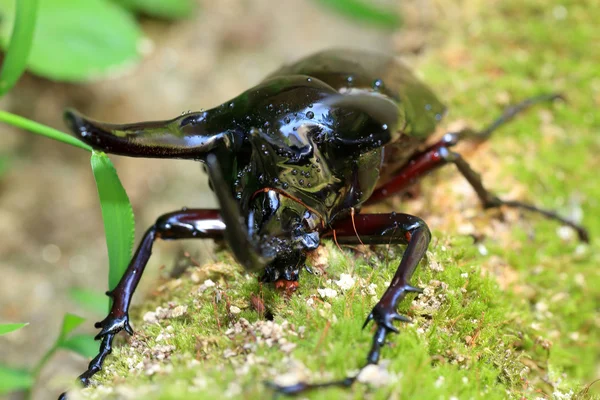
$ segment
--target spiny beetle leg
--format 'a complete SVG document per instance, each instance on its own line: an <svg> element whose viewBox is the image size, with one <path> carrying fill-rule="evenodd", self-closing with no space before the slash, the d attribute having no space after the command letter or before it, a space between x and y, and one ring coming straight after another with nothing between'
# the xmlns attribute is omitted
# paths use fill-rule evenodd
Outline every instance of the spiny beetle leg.
<svg viewBox="0 0 600 400"><path fill-rule="evenodd" d="M377 364L387 336L390 332L399 332L393 324L394 321L411 321L397 312L397 305L410 293L421 293L422 290L410 284L410 280L419 262L425 254L431 238L430 232L426 224L420 218L405 214L360 214L335 223L331 231L322 237L331 237L334 230L336 239L339 244L408 244L399 266L387 290L368 316L363 328L372 320L377 325L365 367L371 364ZM267 384L278 392L282 394L297 394L315 389L333 386L347 387L352 385L361 373L341 380L313 384L302 382L292 385L279 385L272 383Z"/></svg>
<svg viewBox="0 0 600 400"><path fill-rule="evenodd" d="M353 224L356 228L356 234L349 236L346 230L338 232L338 229L348 229L347 222L335 226L338 243L349 243L360 238L364 244L409 243L397 270L387 290L367 318L363 328L372 320L377 326L371 349L367 358L367 364L376 364L379 359L381 349L388 334L392 332L397 333L398 329L394 326L393 321L410 322L409 318L401 315L396 311L399 303L410 293L421 293L422 289L416 287L411 284L410 280L416 267L425 254L431 238L430 232L426 224L419 218L405 214L366 214L355 216Z"/></svg>
<svg viewBox="0 0 600 400"><path fill-rule="evenodd" d="M547 218L555 220L574 229L577 233L580 240L584 242L589 242L589 236L587 230L582 226L559 215L553 211L543 209L527 203L510 200L503 200L485 188L479 174L473 170L460 154L449 149L459 141L460 135L453 133L448 133L441 140L413 158L407 165L400 170L395 178L376 190L369 199L368 204L375 203L395 193L401 192L407 189L417 180L434 170L448 164L454 164L460 172L474 189L484 208L495 208L503 206L519 208L538 213Z"/></svg>
<svg viewBox="0 0 600 400"><path fill-rule="evenodd" d="M526 99L516 104L506 107L501 116L483 129L479 131L469 128L462 129L461 131L455 133L461 139L465 139L479 141L481 142L489 139L492 134L499 128L512 120L517 116L526 111L531 107L538 104L560 100L565 100L564 96L559 93L551 93L537 96Z"/></svg>
<svg viewBox="0 0 600 400"><path fill-rule="evenodd" d="M102 341L100 347L99 354L89 363L88 368L78 379L85 386L89 385L91 377L100 370L105 359L111 352L113 339L122 329L133 335L129 321L128 310L133 295L143 273L151 254L154 241L159 238L166 240L202 238L222 239L225 226L222 220L219 210L195 209L184 209L179 211L166 214L158 218L155 224L147 230L140 244L127 269L116 287L106 294L113 300L110 312L104 320L95 324L96 328L101 328L100 332L95 339ZM60 399L66 399L66 394L62 393Z"/></svg>
<svg viewBox="0 0 600 400"><path fill-rule="evenodd" d="M411 186L418 180L428 173L446 164L445 162L440 163L440 158L436 151L442 146L451 147L455 145L460 141L464 139L472 140L482 142L489 139L492 133L534 105L559 99L565 100L561 94L552 93L554 94L546 94L530 98L514 105L509 106L501 113L503 114L482 130L478 131L468 127L459 131L446 134L440 141L414 157L402 168L397 172L396 177L382 186L376 189L366 204L373 204L397 193L406 191Z"/></svg>
<svg viewBox="0 0 600 400"><path fill-rule="evenodd" d="M589 235L586 229L582 226L559 215L553 211L543 209L527 203L511 200L503 200L498 197L486 189L483 185L480 175L472 169L460 154L449 151L446 147L440 148L439 153L446 162L455 164L459 171L474 189L484 208L497 208L503 206L514 208L519 208L538 213L547 218L555 220L574 229L578 236L580 241L589 243Z"/></svg>

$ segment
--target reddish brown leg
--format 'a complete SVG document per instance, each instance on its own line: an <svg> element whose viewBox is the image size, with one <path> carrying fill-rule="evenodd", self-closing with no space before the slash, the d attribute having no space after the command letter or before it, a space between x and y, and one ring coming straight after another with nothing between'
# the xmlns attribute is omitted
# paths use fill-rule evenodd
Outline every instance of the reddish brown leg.
<svg viewBox="0 0 600 400"><path fill-rule="evenodd" d="M519 103L508 107L503 111L502 115L482 130L478 131L471 128L466 128L458 132L450 133L446 134L440 141L421 153L412 158L406 166L400 170L394 179L375 191L368 201L368 204L372 204L382 200L396 193L405 191L425 174L450 162L455 162L445 158L445 154L450 153L448 148L454 146L461 140L466 139L481 142L488 140L495 131L534 105L559 99L564 100L563 96L559 94L546 94L527 99ZM471 175L476 173L471 171Z"/></svg>
<svg viewBox="0 0 600 400"><path fill-rule="evenodd" d="M349 218L334 224L337 242L341 244L408 244L399 266L388 288L367 318L363 328L372 320L377 326L373 339L372 345L367 357L367 365L376 364L379 360L381 350L389 333L399 331L392 323L396 321L410 322L408 318L399 314L396 310L399 303L410 293L420 293L422 290L412 285L410 281L416 267L425 254L431 238L430 232L424 221L411 215L391 213L392 214L367 214L354 216L354 221ZM297 394L308 390L332 386L349 386L353 384L358 375L337 381L313 384L302 382L287 387L269 383L277 392L288 394Z"/></svg>
<svg viewBox="0 0 600 400"><path fill-rule="evenodd" d="M224 237L225 225L218 210L194 209L185 209L166 214L158 218L155 224L147 230L139 246L126 271L116 287L106 294L114 300L108 316L102 321L95 324L96 328L101 328L101 332L96 336L96 340L102 340L99 353L89 364L87 370L77 378L84 386L88 386L90 378L101 369L105 358L111 353L113 339L122 329L132 335L134 333L129 323L128 311L132 297L143 273L151 254L154 241L159 238L166 240L200 238L220 239ZM59 400L66 399L66 394L62 393Z"/></svg>
<svg viewBox="0 0 600 400"><path fill-rule="evenodd" d="M400 170L395 178L376 190L366 203L372 204L380 201L394 194L405 191L414 183L430 172L449 163L455 164L460 172L467 180L476 192L484 208L496 208L502 206L524 209L541 214L547 218L553 219L574 229L577 233L581 241L588 242L590 238L585 228L560 216L555 212L539 208L533 205L517 201L503 200L484 188L479 174L472 170L468 163L457 152L453 152L449 149L463 139L482 141L489 139L493 132L533 105L563 98L558 93L534 97L512 106L508 107L499 118L481 131L476 131L468 128L459 132L446 134L440 141L414 157Z"/></svg>
<svg viewBox="0 0 600 400"><path fill-rule="evenodd" d="M401 170L396 177L382 187L376 190L366 204L376 203L391 195L405 190L416 181L435 169L450 163L454 164L460 172L474 189L484 208L495 208L503 206L524 209L541 214L547 218L555 220L574 229L577 233L581 241L589 242L589 236L585 228L569 220L562 217L555 212L539 208L527 203L509 200L503 200L485 188L480 177L459 154L450 150L459 140L459 134L448 133L440 141L415 157Z"/></svg>

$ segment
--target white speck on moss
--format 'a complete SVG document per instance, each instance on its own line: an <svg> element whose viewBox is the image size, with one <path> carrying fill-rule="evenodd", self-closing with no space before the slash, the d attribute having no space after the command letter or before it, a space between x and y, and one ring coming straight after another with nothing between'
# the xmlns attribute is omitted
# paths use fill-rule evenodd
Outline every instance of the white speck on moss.
<svg viewBox="0 0 600 400"><path fill-rule="evenodd" d="M185 305L180 305L173 308L168 314L167 312L166 318L177 318L187 314L187 308L189 308Z"/></svg>
<svg viewBox="0 0 600 400"><path fill-rule="evenodd" d="M569 392L564 393L558 390L555 390L552 395L555 400L568 400L573 399L574 393L571 389Z"/></svg>
<svg viewBox="0 0 600 400"><path fill-rule="evenodd" d="M377 294L376 293L377 285L374 283L372 283L368 285L366 289L367 293L368 294L373 296Z"/></svg>
<svg viewBox="0 0 600 400"><path fill-rule="evenodd" d="M215 284L212 280L208 279L203 283L205 284L202 284L208 288L209 287L214 287L215 285Z"/></svg>
<svg viewBox="0 0 600 400"><path fill-rule="evenodd" d="M343 291L347 291L353 287L356 281L350 274L342 273L339 280L334 281L337 286Z"/></svg>
<svg viewBox="0 0 600 400"><path fill-rule="evenodd" d="M205 376L196 376L192 381L193 387L198 390L203 390L207 388L208 386L208 382Z"/></svg>
<svg viewBox="0 0 600 400"><path fill-rule="evenodd" d="M324 299L329 298L333 298L337 297L337 291L333 289L329 288L327 288L319 289L321 288L317 289L317 290L320 296Z"/></svg>
<svg viewBox="0 0 600 400"><path fill-rule="evenodd" d="M229 398L236 397L242 394L242 389L240 385L236 382L230 382L224 394L225 397Z"/></svg>
<svg viewBox="0 0 600 400"><path fill-rule="evenodd" d="M575 239L575 234L574 230L570 227L564 225L559 227L555 230L559 238L563 241L567 242L571 241Z"/></svg>
<svg viewBox="0 0 600 400"><path fill-rule="evenodd" d="M289 342L287 343L285 343L280 346L281 351L282 351L285 353L289 353L294 349L295 349L297 345L295 343Z"/></svg>
<svg viewBox="0 0 600 400"><path fill-rule="evenodd" d="M434 385L436 388L440 388L444 383L445 381L445 377L443 376L439 376L435 382Z"/></svg>
<svg viewBox="0 0 600 400"><path fill-rule="evenodd" d="M297 360L290 358L290 367L285 373L276 375L273 380L275 384L282 386L289 386L294 385L302 381L306 381L310 379L309 371L304 364Z"/></svg>
<svg viewBox="0 0 600 400"><path fill-rule="evenodd" d="M230 349L226 349L223 354L224 359L225 358L229 358L234 356L238 354L234 351Z"/></svg>
<svg viewBox="0 0 600 400"><path fill-rule="evenodd" d="M362 369L357 377L357 379L359 382L368 384L377 387L385 386L390 384L398 380L398 376L391 374L388 370L389 360L383 360L378 364L370 364L366 366Z"/></svg>
<svg viewBox="0 0 600 400"><path fill-rule="evenodd" d="M574 278L574 282L580 287L584 287L585 285L585 278L583 274L579 273L577 273Z"/></svg>
<svg viewBox="0 0 600 400"><path fill-rule="evenodd" d="M477 245L477 248L480 254L484 256L486 256L490 253L489 252L486 246L480 243L480 244Z"/></svg>
<svg viewBox="0 0 600 400"><path fill-rule="evenodd" d="M148 311L150 312L146 312L143 317L143 321L151 324L155 324L158 323L158 319L156 313L157 312Z"/></svg>
<svg viewBox="0 0 600 400"><path fill-rule="evenodd" d="M230 308L230 312L233 314L237 314L241 313L241 309L235 306L231 306Z"/></svg>
<svg viewBox="0 0 600 400"><path fill-rule="evenodd" d="M429 268L433 271L438 272L442 272L445 270L441 263L440 263L436 260L432 258L430 259Z"/></svg>
<svg viewBox="0 0 600 400"><path fill-rule="evenodd" d="M544 302L540 301L535 304L535 308L537 312L541 314L545 314L548 310L548 304Z"/></svg>
<svg viewBox="0 0 600 400"><path fill-rule="evenodd" d="M144 314L143 318L144 322L152 324L156 324L160 320L166 319L177 318L187 314L187 305L179 305L169 308L157 307L154 312L148 312Z"/></svg>
<svg viewBox="0 0 600 400"><path fill-rule="evenodd" d="M206 291L209 288L211 288L216 286L215 282L209 279L207 279L198 287L197 292L199 295Z"/></svg>

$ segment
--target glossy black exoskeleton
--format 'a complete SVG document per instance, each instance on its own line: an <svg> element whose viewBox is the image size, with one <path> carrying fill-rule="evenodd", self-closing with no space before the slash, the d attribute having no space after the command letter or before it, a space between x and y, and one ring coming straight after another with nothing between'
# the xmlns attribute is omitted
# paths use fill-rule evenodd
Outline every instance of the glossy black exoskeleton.
<svg viewBox="0 0 600 400"><path fill-rule="evenodd" d="M262 273L262 280L268 282L297 281L308 252L317 248L323 239L335 238L339 244L374 244L405 243L407 248L392 282L367 319L378 325L366 364L377 363L386 335L398 331L392 322L409 320L396 312L397 305L408 293L421 291L409 283L413 272L425 253L431 237L428 227L420 218L404 214L360 214L361 207L405 190L424 175L443 165L454 164L471 185L486 208L504 206L525 208L555 219L576 229L582 241L588 238L583 228L555 214L521 202L502 200L485 189L479 177L451 147L461 139L486 140L495 129L532 104L555 99L556 95L540 96L511 107L495 122L482 131L465 130L449 133L432 145L425 145L445 112L445 106L408 69L394 58L362 51L338 50L321 52L284 67L234 99L207 111L184 114L174 120L117 125L92 121L73 111L66 111L66 122L76 135L95 148L110 153L136 157L177 158L197 160L205 164L221 210L186 209L163 215L146 232L126 272L117 286L108 293L114 301L109 315L95 326L102 329L96 338L102 340L99 353L79 379L87 386L91 376L99 370L110 351L113 338L122 329L132 334L128 319L130 301L148 260L155 239L225 238L238 261L248 270ZM275 389L285 393L296 393L315 387L353 384L355 376L339 381L317 384L302 383Z"/></svg>

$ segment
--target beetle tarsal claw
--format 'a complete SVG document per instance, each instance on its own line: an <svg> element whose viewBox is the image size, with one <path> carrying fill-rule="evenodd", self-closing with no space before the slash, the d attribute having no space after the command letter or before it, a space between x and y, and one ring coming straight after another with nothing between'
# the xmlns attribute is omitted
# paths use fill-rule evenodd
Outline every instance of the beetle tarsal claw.
<svg viewBox="0 0 600 400"><path fill-rule="evenodd" d="M404 286L405 291L409 292L418 293L423 293L423 289L408 284Z"/></svg>
<svg viewBox="0 0 600 400"><path fill-rule="evenodd" d="M392 316L393 319L396 320L408 323L412 323L412 320L409 318L405 316L398 313L394 313Z"/></svg>
<svg viewBox="0 0 600 400"><path fill-rule="evenodd" d="M366 327L374 318L373 312L371 312L367 317L364 323L363 324L362 329L366 328Z"/></svg>

